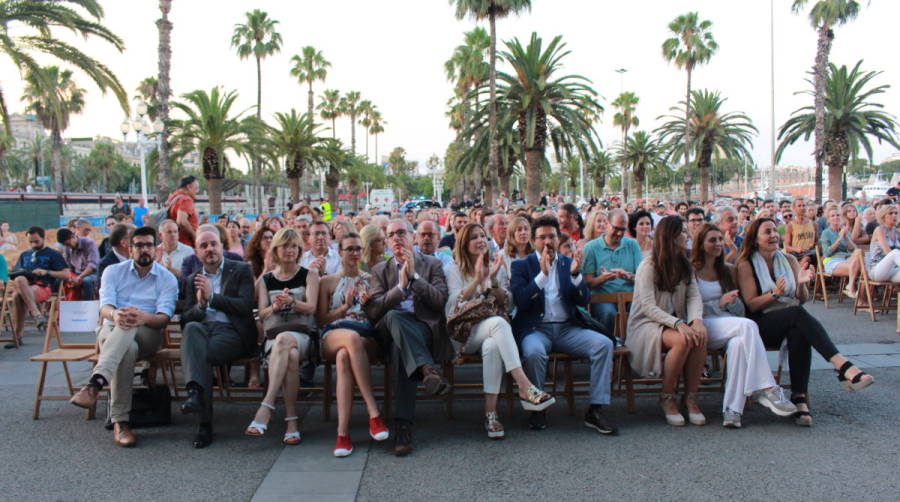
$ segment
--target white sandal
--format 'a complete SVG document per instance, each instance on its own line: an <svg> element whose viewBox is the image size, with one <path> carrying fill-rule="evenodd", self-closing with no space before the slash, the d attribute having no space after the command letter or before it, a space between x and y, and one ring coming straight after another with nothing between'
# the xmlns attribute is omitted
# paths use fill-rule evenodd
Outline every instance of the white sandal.
<svg viewBox="0 0 900 502"><path fill-rule="evenodd" d="M252 420L250 425L247 428L244 433L246 436L257 437L263 437L267 429L268 425ZM262 406L268 408L274 412L276 410L275 406L269 403L263 401L259 404Z"/></svg>
<svg viewBox="0 0 900 502"><path fill-rule="evenodd" d="M283 437L282 442L285 445L295 445L299 444L302 440L301 434L298 430L297 432L286 432ZM290 416L284 418L285 422L296 421L300 418L297 416Z"/></svg>

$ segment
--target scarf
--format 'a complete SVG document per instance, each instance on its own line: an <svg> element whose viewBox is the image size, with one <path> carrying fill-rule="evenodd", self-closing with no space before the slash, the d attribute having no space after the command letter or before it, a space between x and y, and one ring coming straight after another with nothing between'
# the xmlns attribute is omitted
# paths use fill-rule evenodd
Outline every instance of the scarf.
<svg viewBox="0 0 900 502"><path fill-rule="evenodd" d="M787 306L799 304L795 297L796 289L797 286L793 271L787 258L783 252L776 250L774 254L773 266L775 277L784 277L785 283L783 298L780 302ZM765 259L761 256L759 252L754 252L751 258L753 269L760 286L760 294L770 293L775 289L776 285L769 272ZM764 313L781 307L771 308L775 305L764 309Z"/></svg>

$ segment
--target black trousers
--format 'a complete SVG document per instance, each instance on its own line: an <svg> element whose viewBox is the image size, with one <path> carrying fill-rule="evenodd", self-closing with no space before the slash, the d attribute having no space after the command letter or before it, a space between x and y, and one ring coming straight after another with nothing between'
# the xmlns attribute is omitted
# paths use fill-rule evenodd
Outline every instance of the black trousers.
<svg viewBox="0 0 900 502"><path fill-rule="evenodd" d="M787 339L788 355L790 370L791 388L793 394L802 394L808 392L808 385L811 361L811 347L815 349L827 361L839 352L822 325L818 320L807 312L803 306L794 306L763 314L758 314L751 317L759 326L761 338L767 347L773 347L780 346L783 340Z"/></svg>

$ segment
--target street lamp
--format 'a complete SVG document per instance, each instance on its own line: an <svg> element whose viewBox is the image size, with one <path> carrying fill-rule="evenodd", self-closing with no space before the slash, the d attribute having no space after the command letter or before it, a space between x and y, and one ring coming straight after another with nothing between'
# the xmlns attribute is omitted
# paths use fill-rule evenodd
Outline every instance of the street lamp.
<svg viewBox="0 0 900 502"><path fill-rule="evenodd" d="M136 117L131 121L126 117L120 125L120 130L123 136L123 143L127 143L127 135L132 129L136 134L136 147L139 153L140 158L141 176L141 192L143 200L148 203L146 175L146 153L149 147L156 145L157 149L161 148L162 134L165 126L159 118L150 125L144 120L148 110L147 105L143 102L139 102L135 109L136 113ZM151 137L155 136L155 142Z"/></svg>

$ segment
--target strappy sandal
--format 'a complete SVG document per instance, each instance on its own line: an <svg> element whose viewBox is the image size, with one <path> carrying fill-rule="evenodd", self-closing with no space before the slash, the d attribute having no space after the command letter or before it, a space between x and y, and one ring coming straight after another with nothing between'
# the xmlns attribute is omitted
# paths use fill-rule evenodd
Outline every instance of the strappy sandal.
<svg viewBox="0 0 900 502"><path fill-rule="evenodd" d="M529 411L542 411L555 403L555 398L549 394L539 389L535 385L530 385L526 390L526 398L520 398L520 402L524 410Z"/></svg>
<svg viewBox="0 0 900 502"><path fill-rule="evenodd" d="M503 424L499 421L499 417L496 411L486 413L485 418L485 427L489 439L502 439L505 433L504 431Z"/></svg>
<svg viewBox="0 0 900 502"><path fill-rule="evenodd" d="M301 435L299 431L295 432L286 432L283 437L282 442L285 445L296 445L300 444L302 440ZM296 421L300 418L297 416L290 416L284 418L285 422Z"/></svg>
<svg viewBox="0 0 900 502"><path fill-rule="evenodd" d="M263 437L269 425L258 422L254 419L244 432L245 436L257 437ZM276 409L275 406L264 401L259 404L263 407L269 408L273 413Z"/></svg>
<svg viewBox="0 0 900 502"><path fill-rule="evenodd" d="M661 406L664 412L666 420L669 425L673 426L680 427L685 425L685 421L683 415L679 412L672 414L666 413L665 408ZM676 403L675 395L671 393L659 393L659 402L662 404L663 401L670 400Z"/></svg>
<svg viewBox="0 0 900 502"><path fill-rule="evenodd" d="M810 427L813 423L811 412L798 410L792 416L796 425L804 427ZM798 396L791 396L790 401L796 405L805 404L809 405L806 395L800 395Z"/></svg>
<svg viewBox="0 0 900 502"><path fill-rule="evenodd" d="M874 378L870 375L861 370L851 379L846 379L846 372L851 368L855 367L850 361L846 361L839 370L835 370L838 374L837 378L842 386L843 386L849 391L853 391L860 390L874 383Z"/></svg>

